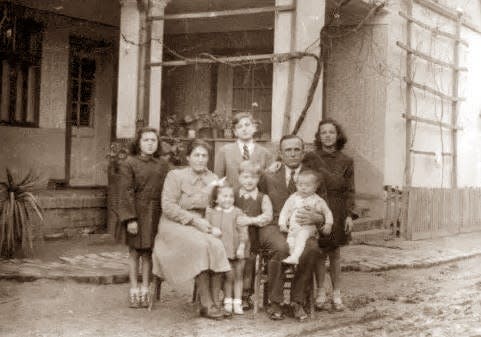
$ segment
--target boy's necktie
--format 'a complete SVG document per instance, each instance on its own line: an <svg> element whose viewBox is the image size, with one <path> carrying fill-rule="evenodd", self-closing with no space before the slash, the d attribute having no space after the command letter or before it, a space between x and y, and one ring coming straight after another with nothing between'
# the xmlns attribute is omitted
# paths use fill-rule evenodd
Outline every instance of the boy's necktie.
<svg viewBox="0 0 481 337"><path fill-rule="evenodd" d="M248 146L245 143L243 146L243 159L245 160L249 160L250 157L249 152Z"/></svg>
<svg viewBox="0 0 481 337"><path fill-rule="evenodd" d="M290 194L294 193L297 189L295 185L295 170L291 170L290 174L290 178L287 188L288 186L288 191Z"/></svg>

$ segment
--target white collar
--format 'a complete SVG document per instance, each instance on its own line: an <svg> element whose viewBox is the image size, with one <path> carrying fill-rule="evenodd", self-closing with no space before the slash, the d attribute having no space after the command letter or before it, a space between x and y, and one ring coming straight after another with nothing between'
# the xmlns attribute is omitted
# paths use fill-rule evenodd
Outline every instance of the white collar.
<svg viewBox="0 0 481 337"><path fill-rule="evenodd" d="M292 170L294 173L294 177L296 180L298 176L301 169L301 165L299 165L296 169L292 169L285 165L285 174L286 186L288 186L291 178L291 174Z"/></svg>
<svg viewBox="0 0 481 337"><path fill-rule="evenodd" d="M243 153L244 145L247 146L248 150L250 155L252 155L254 148L255 143L254 142L253 140L247 141L249 142L244 142L238 139L237 142L239 148L241 152L242 153Z"/></svg>
<svg viewBox="0 0 481 337"><path fill-rule="evenodd" d="M225 209L221 208L220 206L216 206L215 208L217 211L221 211L225 213L229 213L233 211L234 207L234 206L229 207L231 208Z"/></svg>
<svg viewBox="0 0 481 337"><path fill-rule="evenodd" d="M251 191L247 191L241 187L239 190L239 197L249 199L247 198L251 198L254 200L256 200L259 192L257 187Z"/></svg>

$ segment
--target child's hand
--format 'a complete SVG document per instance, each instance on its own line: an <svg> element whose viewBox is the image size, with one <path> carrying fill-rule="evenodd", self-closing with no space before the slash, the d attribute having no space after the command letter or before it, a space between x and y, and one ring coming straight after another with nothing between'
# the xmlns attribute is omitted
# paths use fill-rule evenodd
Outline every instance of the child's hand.
<svg viewBox="0 0 481 337"><path fill-rule="evenodd" d="M137 221L132 221L127 224L127 232L133 235L136 235L138 232L138 225Z"/></svg>
<svg viewBox="0 0 481 337"><path fill-rule="evenodd" d="M331 233L332 229L332 224L325 224L325 225L321 227L321 231L324 236L328 236Z"/></svg>
<svg viewBox="0 0 481 337"><path fill-rule="evenodd" d="M220 229L216 227L212 227L211 230L211 234L216 237L220 237L222 234L222 233Z"/></svg>
<svg viewBox="0 0 481 337"><path fill-rule="evenodd" d="M251 221L250 217L243 215L241 215L237 217L237 225L242 226L246 226L250 225L252 221Z"/></svg>
<svg viewBox="0 0 481 337"><path fill-rule="evenodd" d="M236 257L240 259L241 259L245 257L245 244L241 243L241 245L240 243L236 252Z"/></svg>

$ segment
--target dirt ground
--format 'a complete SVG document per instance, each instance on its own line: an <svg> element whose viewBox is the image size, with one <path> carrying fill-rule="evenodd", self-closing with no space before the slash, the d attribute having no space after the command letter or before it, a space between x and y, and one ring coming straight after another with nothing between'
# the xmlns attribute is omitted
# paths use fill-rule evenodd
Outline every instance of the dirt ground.
<svg viewBox="0 0 481 337"><path fill-rule="evenodd" d="M192 284L185 284L175 289L163 286L161 302L156 304L153 311L127 308L128 284L104 286L42 280L26 283L0 281L0 336L240 336L334 336L481 336L481 257L450 264L426 269L397 270L375 273L349 272L343 274L343 292L347 310L341 313L318 312L315 319L302 323L289 319L279 322L270 321L262 311L255 319L251 312L243 316L219 322L199 318L194 307L190 302Z"/></svg>

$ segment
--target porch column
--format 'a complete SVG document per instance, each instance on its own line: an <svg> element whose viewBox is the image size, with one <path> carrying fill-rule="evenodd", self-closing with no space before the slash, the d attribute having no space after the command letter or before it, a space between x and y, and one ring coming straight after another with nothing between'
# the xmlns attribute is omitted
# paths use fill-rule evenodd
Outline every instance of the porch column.
<svg viewBox="0 0 481 337"><path fill-rule="evenodd" d="M116 132L116 138L132 138L135 136L136 128L137 104L138 84L139 49L140 31L140 12L137 4L137 0L120 0L121 10L119 52L118 89Z"/></svg>
<svg viewBox="0 0 481 337"><path fill-rule="evenodd" d="M272 141L277 142L285 133L291 133L302 109L305 105L308 93L316 67L316 62L311 57L282 63L274 63L273 69L272 116ZM295 11L278 13L275 20L274 41L274 53L299 52L305 51L319 55L320 47L320 32L324 25L325 1L313 0L276 0L276 6L287 5L296 5ZM314 138L317 125L322 116L322 75L321 77L312 104L308 111L304 122L298 134L306 141L311 142Z"/></svg>
<svg viewBox="0 0 481 337"><path fill-rule="evenodd" d="M149 112L148 123L149 127L153 127L159 129L160 125L161 111L161 102L162 66L150 67L149 86L148 94L149 96ZM150 57L148 58L150 63L157 62L162 62L163 54L164 20L156 20L151 21L150 50ZM166 6L170 0L149 0L149 16L163 16L165 11Z"/></svg>

